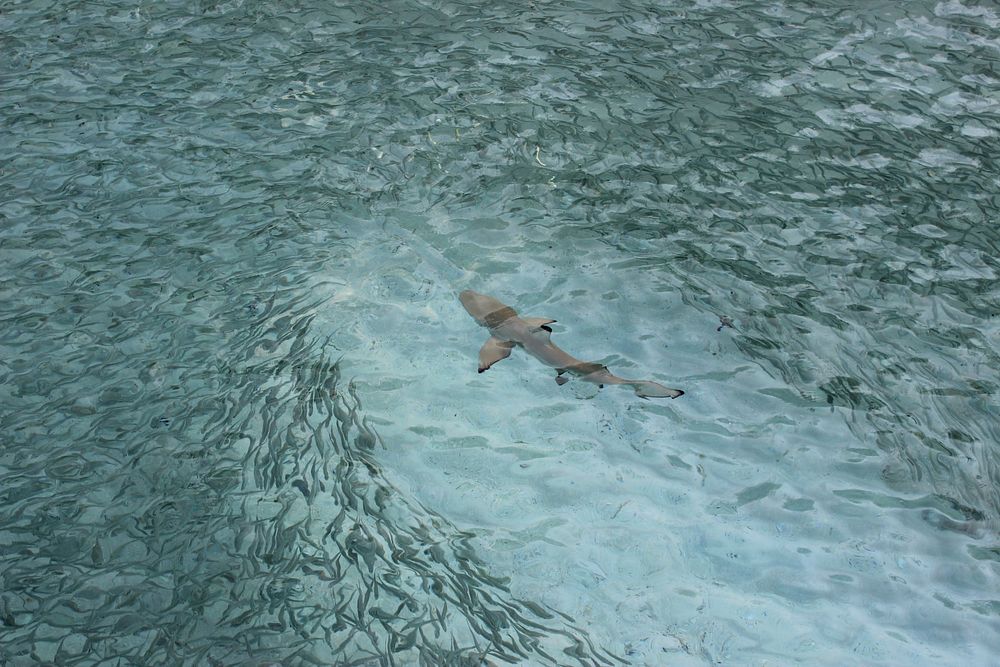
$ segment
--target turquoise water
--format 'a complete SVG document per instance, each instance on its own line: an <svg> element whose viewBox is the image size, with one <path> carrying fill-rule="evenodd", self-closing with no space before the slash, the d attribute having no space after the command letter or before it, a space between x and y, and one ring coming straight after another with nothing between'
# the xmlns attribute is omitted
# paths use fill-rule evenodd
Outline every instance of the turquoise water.
<svg viewBox="0 0 1000 667"><path fill-rule="evenodd" d="M988 665L1000 651L1000 429L995 417L999 387L1000 14L991 3L581 2L55 3L8 3L0 13L0 119L0 665ZM487 334L463 311L456 294L471 287L530 315L555 318L553 340L573 355L607 364L614 372L685 389L683 398L642 401L626 388L553 383L553 373L520 351L479 376L475 357Z"/></svg>

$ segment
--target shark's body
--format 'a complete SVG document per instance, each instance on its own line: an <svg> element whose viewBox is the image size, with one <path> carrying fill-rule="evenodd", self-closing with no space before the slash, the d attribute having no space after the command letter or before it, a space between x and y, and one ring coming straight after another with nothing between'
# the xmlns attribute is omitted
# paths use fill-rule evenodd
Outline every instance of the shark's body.
<svg viewBox="0 0 1000 667"><path fill-rule="evenodd" d="M514 347L521 346L532 356L557 371L556 382L561 385L569 380L563 375L568 373L579 377L585 381L600 385L611 384L627 385L633 387L637 395L644 398L655 397L675 398L683 395L683 391L666 387L655 382L625 379L612 374L606 366L598 363L581 361L554 345L550 339L551 329L547 326L556 320L544 318L520 318L514 309L493 298L467 289L459 295L460 301L477 323L489 330L491 336L479 352L479 373L483 372L499 361L509 356Z"/></svg>

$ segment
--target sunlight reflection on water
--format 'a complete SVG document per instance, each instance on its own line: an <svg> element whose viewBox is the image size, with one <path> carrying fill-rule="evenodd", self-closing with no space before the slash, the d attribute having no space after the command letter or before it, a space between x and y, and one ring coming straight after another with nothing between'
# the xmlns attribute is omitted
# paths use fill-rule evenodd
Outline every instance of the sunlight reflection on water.
<svg viewBox="0 0 1000 667"><path fill-rule="evenodd" d="M747 2L477 5L449 2L251 4L132 5L29 2L3 12L5 163L0 169L0 500L0 615L4 664L612 664L986 664L996 652L1000 430L989 412L1000 383L996 156L990 150L998 129L995 10L954 1L871 8ZM486 338L456 300L466 287L495 296L525 315L555 318L553 340L572 354L687 391L676 402L639 401L628 390L556 384L551 372L519 352L478 376L475 354Z"/></svg>

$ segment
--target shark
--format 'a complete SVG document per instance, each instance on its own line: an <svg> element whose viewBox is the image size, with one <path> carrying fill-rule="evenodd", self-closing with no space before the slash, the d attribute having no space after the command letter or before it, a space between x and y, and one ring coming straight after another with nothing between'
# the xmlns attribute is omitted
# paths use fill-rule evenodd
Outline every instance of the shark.
<svg viewBox="0 0 1000 667"><path fill-rule="evenodd" d="M562 385L569 381L567 375L576 376L584 381L600 385L624 385L632 387L637 395L643 398L676 398L685 394L682 390L666 387L650 380L634 380L615 376L604 364L583 361L572 356L552 343L550 339L552 329L548 326L557 320L538 317L520 317L514 309L495 298L466 289L459 294L459 299L466 310L479 325L488 329L490 337L480 350L478 372L482 373L510 355L515 347L520 347L544 364L556 370L556 383Z"/></svg>

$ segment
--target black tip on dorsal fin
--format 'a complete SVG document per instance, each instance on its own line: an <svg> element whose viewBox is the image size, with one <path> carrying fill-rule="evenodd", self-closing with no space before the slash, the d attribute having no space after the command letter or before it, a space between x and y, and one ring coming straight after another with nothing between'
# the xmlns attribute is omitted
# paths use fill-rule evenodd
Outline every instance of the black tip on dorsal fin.
<svg viewBox="0 0 1000 667"><path fill-rule="evenodd" d="M526 317L521 319L531 330L543 330L549 333L553 331L548 325L549 325L557 321L553 319L542 317Z"/></svg>

